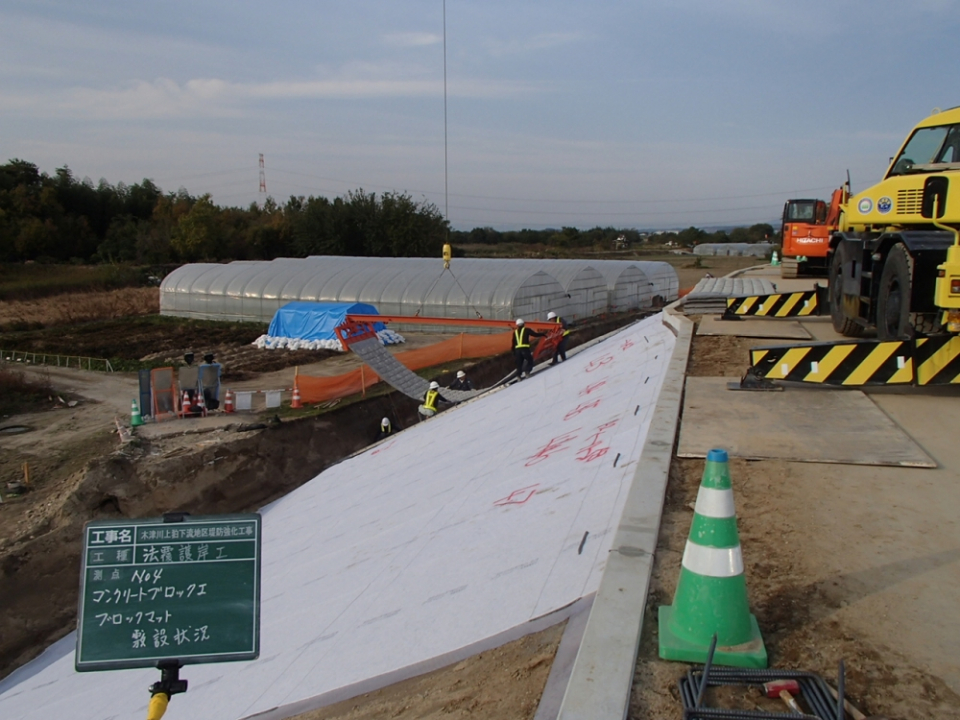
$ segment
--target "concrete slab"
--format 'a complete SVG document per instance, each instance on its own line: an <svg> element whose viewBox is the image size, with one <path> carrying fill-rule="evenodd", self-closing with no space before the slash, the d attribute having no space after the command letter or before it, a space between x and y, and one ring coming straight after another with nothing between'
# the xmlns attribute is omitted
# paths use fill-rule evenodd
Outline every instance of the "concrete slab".
<svg viewBox="0 0 960 720"><path fill-rule="evenodd" d="M760 318L746 318L742 320L722 320L714 316L704 315L697 327L697 335L719 335L754 338L788 339L802 341L811 339L812 335L798 321Z"/></svg>
<svg viewBox="0 0 960 720"><path fill-rule="evenodd" d="M935 468L936 462L863 393L857 390L797 389L789 388L781 392L730 391L726 387L731 378L689 377L686 382L683 414L677 456L702 458L714 447L725 447L732 456L755 459L781 459L790 461Z"/></svg>
<svg viewBox="0 0 960 720"><path fill-rule="evenodd" d="M815 341L835 341L850 340L851 338L844 337L833 329L831 317L827 316L818 316L820 317L806 318L800 321L802 326L812 335ZM865 337L870 337L873 335L868 335Z"/></svg>
<svg viewBox="0 0 960 720"><path fill-rule="evenodd" d="M770 281L764 278L756 278L748 276L736 277L705 278L699 281L690 293L686 296L685 304L694 299L739 297L768 294L774 292L774 286Z"/></svg>

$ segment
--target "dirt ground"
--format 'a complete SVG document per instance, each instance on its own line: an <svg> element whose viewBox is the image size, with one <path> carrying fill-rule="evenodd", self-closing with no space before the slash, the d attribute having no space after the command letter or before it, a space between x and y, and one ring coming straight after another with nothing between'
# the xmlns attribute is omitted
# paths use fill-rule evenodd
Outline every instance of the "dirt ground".
<svg viewBox="0 0 960 720"><path fill-rule="evenodd" d="M401 720L437 720L454 717L465 717L494 720L509 718L513 720L530 720L535 714L566 624L562 623L538 633L532 634L442 669L314 711L295 716L294 720L370 720L374 718L397 718Z"/></svg>
<svg viewBox="0 0 960 720"><path fill-rule="evenodd" d="M833 555L866 558L867 567L875 562L860 523L843 522L844 512L831 497L837 493L835 474L826 470L821 474L782 460L754 461L731 459L731 470L750 604L762 631L772 667L818 672L835 687L839 660L845 661L848 698L862 711L905 720L958 717L960 696L933 674L914 647L892 633L883 640L863 631L864 619L855 610L876 590L854 573L835 572ZM673 458L650 593L646 611L629 717L636 720L651 718L682 718L677 682L688 666L660 661L657 656L657 606L671 604L703 469L704 461ZM695 337L688 370L689 375L736 376L744 371L749 346L764 342L727 337ZM757 690L744 690L724 697L724 706L785 712L785 706L761 698ZM885 615L875 623L888 627L898 625L897 618L910 616L910 597L899 605L888 603ZM814 529L820 522L830 526L831 533L818 533ZM915 545L902 552L922 554L922 548ZM898 492L910 494L912 488L901 483ZM939 622L955 624L955 620L944 616Z"/></svg>

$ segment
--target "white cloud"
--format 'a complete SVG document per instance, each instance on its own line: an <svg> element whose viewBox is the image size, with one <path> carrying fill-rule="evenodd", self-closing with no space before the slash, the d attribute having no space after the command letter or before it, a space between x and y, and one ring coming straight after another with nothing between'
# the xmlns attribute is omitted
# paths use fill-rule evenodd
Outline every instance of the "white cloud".
<svg viewBox="0 0 960 720"><path fill-rule="evenodd" d="M541 33L524 38L520 38L504 41L497 40L488 42L488 50L493 57L503 57L547 50L580 42L583 38L579 33L565 32L558 32L554 33Z"/></svg>
<svg viewBox="0 0 960 720"><path fill-rule="evenodd" d="M444 38L440 35L429 33L393 33L384 35L384 40L387 45L395 47L420 47L441 44Z"/></svg>
<svg viewBox="0 0 960 720"><path fill-rule="evenodd" d="M181 84L168 78L160 78L153 81L137 80L124 85L107 88L81 87L37 93L0 92L0 102L7 111L28 112L35 117L68 116L95 119L134 119L239 116L244 105L258 101L309 100L333 100L438 97L443 93L442 80L354 78L340 78L316 80L286 80L258 83L238 83L215 78L196 78ZM464 98L485 98L518 97L537 90L528 84L506 81L458 80L447 88L450 96Z"/></svg>

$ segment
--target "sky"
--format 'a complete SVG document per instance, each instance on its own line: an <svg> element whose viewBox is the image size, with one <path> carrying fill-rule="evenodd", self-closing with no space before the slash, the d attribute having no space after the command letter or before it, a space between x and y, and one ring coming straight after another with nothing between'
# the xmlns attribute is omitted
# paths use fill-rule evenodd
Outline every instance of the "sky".
<svg viewBox="0 0 960 720"><path fill-rule="evenodd" d="M165 0L149 3L120 0L4 0L0 5L0 161L23 158L49 174L66 164L77 177L131 184L149 177L168 193L184 187L192 195L209 193L218 205L246 207L271 195L280 204L292 196L342 196L351 191L402 193L437 206L456 230L561 227L676 228L777 222L786 198L828 197L850 172L854 192L877 182L911 128L935 109L960 105L960 0L523 0L350 0L273 0ZM266 195L260 191L259 156L263 154Z"/></svg>

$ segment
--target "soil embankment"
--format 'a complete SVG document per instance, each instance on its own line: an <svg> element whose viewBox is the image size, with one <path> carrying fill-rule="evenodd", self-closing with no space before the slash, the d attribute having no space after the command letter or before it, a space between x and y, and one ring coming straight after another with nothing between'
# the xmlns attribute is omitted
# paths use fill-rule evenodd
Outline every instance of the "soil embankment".
<svg viewBox="0 0 960 720"><path fill-rule="evenodd" d="M56 457L51 453L46 465L41 458L31 458L38 477L46 477L28 496L0 505L0 622L0 678L32 658L75 627L82 528L87 521L115 517L149 517L172 511L206 514L253 511L295 489L332 464L370 444L384 415L402 428L416 422L416 402L392 392L301 419L268 418L258 423L183 433L150 439L141 436L120 447L102 424L113 415L98 403L82 404L72 411L82 426L84 412L96 420L85 437ZM511 355L502 355L470 365L470 376L477 387L490 387L514 368ZM570 346L579 345L636 319L636 313L595 322L572 333ZM0 470L8 476L17 470L28 455L0 448ZM444 386L453 380L455 368L437 378Z"/></svg>

